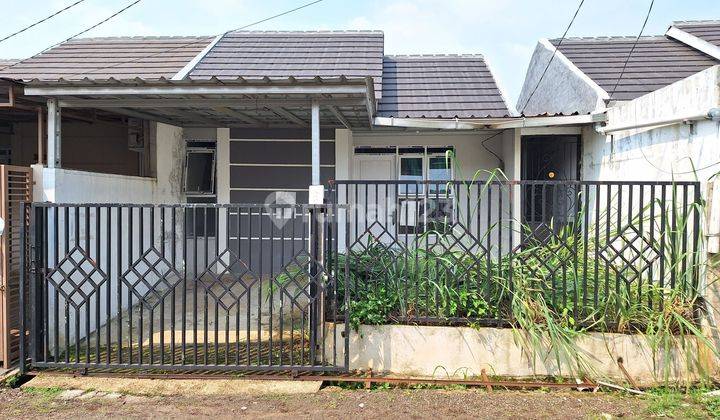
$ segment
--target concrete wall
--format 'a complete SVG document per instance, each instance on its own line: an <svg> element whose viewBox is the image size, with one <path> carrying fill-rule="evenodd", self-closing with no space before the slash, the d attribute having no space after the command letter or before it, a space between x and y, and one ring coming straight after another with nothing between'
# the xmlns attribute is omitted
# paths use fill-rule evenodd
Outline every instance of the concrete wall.
<svg viewBox="0 0 720 420"><path fill-rule="evenodd" d="M516 106L518 111L526 115L588 113L604 109L604 100L608 97L607 93L583 73L562 54L558 51L548 66L555 49L547 40L541 40L536 47L528 67L525 80ZM547 72L542 76L546 68ZM537 85L541 77L542 81Z"/></svg>
<svg viewBox="0 0 720 420"><path fill-rule="evenodd" d="M34 201L64 203L133 203L137 204L156 203L183 203L182 179L184 160L184 142L181 128L158 123L156 134L157 142L155 146L157 158L154 178L131 176L75 170L66 168L51 169L38 165L33 165L34 187ZM97 155L103 156L106 154L97 152Z"/></svg>
<svg viewBox="0 0 720 420"><path fill-rule="evenodd" d="M539 354L524 346L521 333L511 329L393 325L371 326L361 325L359 331L350 331L349 361L351 370L360 369L408 377L461 378L480 375L484 368L487 374L515 378L558 376L578 378L580 372L566 363L558 365L554 356L547 348ZM642 385L657 385L664 381L665 354L654 354L646 339L641 336L633 335L593 333L578 338L576 344L585 364L590 366L591 371L586 372L591 380L611 380L625 384L626 380L617 363L618 358L622 356L625 367L636 382ZM675 348L668 353L669 378L672 382L698 378L697 365L692 362L697 360L681 348ZM333 346L337 349L339 361L344 358L344 324L336 325L337 333L333 335L331 323L325 331L327 354L333 354ZM711 368L703 358L706 370Z"/></svg>

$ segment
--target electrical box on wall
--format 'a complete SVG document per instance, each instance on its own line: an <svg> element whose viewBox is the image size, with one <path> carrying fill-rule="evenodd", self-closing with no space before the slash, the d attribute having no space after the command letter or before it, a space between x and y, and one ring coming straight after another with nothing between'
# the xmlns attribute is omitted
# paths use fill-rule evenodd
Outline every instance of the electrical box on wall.
<svg viewBox="0 0 720 420"><path fill-rule="evenodd" d="M143 121L139 119L129 118L128 121L128 148L133 151L140 152L144 151L145 147L145 141L143 127Z"/></svg>

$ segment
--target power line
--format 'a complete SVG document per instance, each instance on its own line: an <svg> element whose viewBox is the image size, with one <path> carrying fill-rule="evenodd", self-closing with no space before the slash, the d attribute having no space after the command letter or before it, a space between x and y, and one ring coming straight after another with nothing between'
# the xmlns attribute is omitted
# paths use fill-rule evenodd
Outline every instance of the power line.
<svg viewBox="0 0 720 420"><path fill-rule="evenodd" d="M571 20L561 38L555 48L552 55L549 60L540 78L520 111L521 114L523 114L532 97L533 97L543 79L551 64L554 59L559 48L565 39L575 20L578 15L580 10L583 5L585 0L581 0Z"/></svg>
<svg viewBox="0 0 720 420"><path fill-rule="evenodd" d="M126 11L137 4L143 0L136 0L131 3L127 5L101 21L79 32L64 40L54 44L37 53L30 58L36 57L44 53L57 46L69 41L90 31L105 23ZM4 71L17 65L23 62L24 60L18 62L7 66L0 69L0 72Z"/></svg>
<svg viewBox="0 0 720 420"><path fill-rule="evenodd" d="M623 76L630 58L639 40L643 33L653 8L654 0L651 0L649 8L646 15L642 26L640 31L637 36L628 54L623 65L621 72L610 94L610 98L611 100Z"/></svg>
<svg viewBox="0 0 720 420"><path fill-rule="evenodd" d="M78 76L84 74L89 74L113 68L119 66L129 64L170 52L198 44L206 44L208 41L201 40L197 40L191 42L157 52L149 55L136 58L132 60L126 61L103 67L93 69L87 72L79 73L68 76L69 77ZM274 19L303 9L324 1L325 0L314 0L294 8L253 22L234 29L228 30L218 35L218 36L222 37L231 32L243 30Z"/></svg>
<svg viewBox="0 0 720 420"><path fill-rule="evenodd" d="M87 0L78 0L73 3L61 9L42 19L37 21L34 23L23 28L0 39L0 43L1 43L30 29L38 25L43 23L81 3L85 2Z"/></svg>

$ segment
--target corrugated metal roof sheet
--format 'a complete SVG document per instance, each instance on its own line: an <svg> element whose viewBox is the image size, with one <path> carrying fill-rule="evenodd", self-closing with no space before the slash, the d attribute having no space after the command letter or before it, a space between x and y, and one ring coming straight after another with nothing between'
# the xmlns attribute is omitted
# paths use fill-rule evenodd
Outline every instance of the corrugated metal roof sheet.
<svg viewBox="0 0 720 420"><path fill-rule="evenodd" d="M379 103L378 114L385 117L430 118L474 118L503 117L511 114L495 81L482 56L478 55L419 55L415 56L385 56L383 67L383 94Z"/></svg>
<svg viewBox="0 0 720 420"><path fill-rule="evenodd" d="M719 63L719 61L678 41L661 36L646 36L640 38L634 49L612 99L619 100L630 100L661 88ZM610 94L622 72L623 66L637 37L597 37L595 38L566 38L558 49L583 72ZM555 46L559 44L559 39L549 40Z"/></svg>
<svg viewBox="0 0 720 420"><path fill-rule="evenodd" d="M380 31L237 31L225 35L195 67L189 76L193 78L225 77L262 78L282 78L293 77L297 78L332 77L344 76L349 78L364 77L373 77L376 93L380 94L382 84L383 66L384 34Z"/></svg>
<svg viewBox="0 0 720 420"><path fill-rule="evenodd" d="M22 80L37 79L41 80L76 79L90 78L95 79L105 79L112 78L125 79L137 77L150 80L173 76L208 45L212 41L213 37L110 37L108 38L82 38L69 41L42 54L22 61L12 67L0 72L0 77Z"/></svg>
<svg viewBox="0 0 720 420"><path fill-rule="evenodd" d="M674 26L707 42L716 46L720 47L720 20L704 20L702 21L679 21L673 22L673 26Z"/></svg>

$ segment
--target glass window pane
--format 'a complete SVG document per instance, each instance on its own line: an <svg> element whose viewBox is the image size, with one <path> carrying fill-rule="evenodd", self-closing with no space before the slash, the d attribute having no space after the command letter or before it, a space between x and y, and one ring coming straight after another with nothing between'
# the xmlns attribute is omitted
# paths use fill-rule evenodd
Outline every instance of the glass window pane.
<svg viewBox="0 0 720 420"><path fill-rule="evenodd" d="M186 179L186 192L191 193L213 193L213 183L214 173L213 169L214 152L202 152L188 151L187 156Z"/></svg>
<svg viewBox="0 0 720 420"><path fill-rule="evenodd" d="M423 157L402 157L400 160L400 173L399 180L404 181L423 181ZM417 185L409 184L402 184L400 187L400 194L414 194L417 192L422 191Z"/></svg>
<svg viewBox="0 0 720 420"><path fill-rule="evenodd" d="M452 179L451 162L447 157L438 157L429 157L428 180L431 181L449 181ZM447 184L440 184L430 185L430 192L434 193L439 190L440 194L446 191Z"/></svg>

